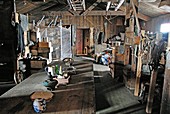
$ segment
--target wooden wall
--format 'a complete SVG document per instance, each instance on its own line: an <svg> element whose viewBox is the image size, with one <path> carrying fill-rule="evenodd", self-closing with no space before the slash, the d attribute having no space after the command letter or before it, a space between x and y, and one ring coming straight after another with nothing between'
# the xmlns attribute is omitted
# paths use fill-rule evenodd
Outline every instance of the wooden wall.
<svg viewBox="0 0 170 114"><path fill-rule="evenodd" d="M57 14L59 17L61 16L62 21L63 25L76 25L77 28L87 28L94 27L100 29L100 31L104 31L104 16L100 15L101 16L82 16L66 15L59 15L60 14L56 13L58 14L48 13L43 14L45 15L47 19L46 20L46 21L49 20L49 22L45 22L48 24L51 20L56 18ZM34 19L37 23L43 16L44 15L40 15L36 16L31 16L29 17L29 21L31 24Z"/></svg>
<svg viewBox="0 0 170 114"><path fill-rule="evenodd" d="M124 31L125 27L123 26L124 22L124 17L122 16L116 16L118 15L112 16L107 16L107 17L103 15L98 15L84 16L68 15L63 15L65 14L61 15L62 19L62 24L65 25L73 25L78 29L86 29L93 28L99 32L103 32L105 31L105 27L104 23L107 23L107 38L108 38L114 35L117 35L119 32ZM51 20L54 19L55 19L56 16L60 14L50 13L45 13L46 17L48 17L49 20L50 21L45 23L48 25ZM30 23L32 23L32 20L36 20L36 22L42 18L42 16L39 16L35 17L37 16L33 17L35 16L30 16Z"/></svg>
<svg viewBox="0 0 170 114"><path fill-rule="evenodd" d="M161 24L166 23L170 23L170 14L166 14L166 15L159 16L151 19L151 20L146 23L146 27L147 25L146 29L147 31L156 32L160 32L160 28Z"/></svg>
<svg viewBox="0 0 170 114"><path fill-rule="evenodd" d="M66 25L71 24L76 25L77 28L88 28L93 27L97 28L101 31L104 31L104 27L103 22L104 24L104 18L101 16L63 16L62 19L63 24Z"/></svg>
<svg viewBox="0 0 170 114"><path fill-rule="evenodd" d="M107 38L112 37L110 36L116 35L121 31L122 31L125 29L120 25L124 23L121 16L121 18L108 17L108 21L104 16L63 16L62 19L63 25L67 25L71 24L77 26L75 27L80 29L83 28L83 29L92 27L96 29L100 32L104 32L105 31L105 27L104 23L107 23ZM110 22L109 20L108 22L109 18L111 18ZM118 20L120 21L117 21Z"/></svg>

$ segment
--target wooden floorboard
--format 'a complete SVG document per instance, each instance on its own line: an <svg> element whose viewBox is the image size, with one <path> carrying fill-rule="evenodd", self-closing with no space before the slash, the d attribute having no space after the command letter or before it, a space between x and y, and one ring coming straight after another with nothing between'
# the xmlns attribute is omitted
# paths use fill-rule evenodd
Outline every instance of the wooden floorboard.
<svg viewBox="0 0 170 114"><path fill-rule="evenodd" d="M145 108L146 110L146 103L142 104L137 100L142 99L133 95L133 90L128 90L130 89L126 88L124 83L119 81L119 79L117 78L113 79L111 75L107 74L109 73L104 71L102 73L101 71L99 72L94 73L95 75L94 79L95 83L95 90L96 110L96 114L146 114ZM156 103L152 106L154 107L152 113L153 114L161 114L159 113L159 109L160 103Z"/></svg>
<svg viewBox="0 0 170 114"><path fill-rule="evenodd" d="M48 103L47 101L47 109L42 113L47 114L94 114L95 112L95 91L94 82L93 67L93 63L85 62L77 62L73 64L77 69L77 74L70 77L70 82L69 84L60 86L56 88L53 92L54 96L53 97ZM0 114L33 114L35 113L32 106L33 101L31 101L30 96L30 95L26 96L22 96L6 98L1 98L0 101L0 110Z"/></svg>

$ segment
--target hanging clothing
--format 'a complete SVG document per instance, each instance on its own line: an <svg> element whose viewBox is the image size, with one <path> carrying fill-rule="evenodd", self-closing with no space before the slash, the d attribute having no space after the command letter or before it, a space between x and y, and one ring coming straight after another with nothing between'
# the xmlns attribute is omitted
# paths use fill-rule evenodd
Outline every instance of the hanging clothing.
<svg viewBox="0 0 170 114"><path fill-rule="evenodd" d="M26 15L20 14L20 16L21 24L20 24L24 31L28 31L28 19Z"/></svg>
<svg viewBox="0 0 170 114"><path fill-rule="evenodd" d="M25 51L24 37L24 31L20 24L16 23L17 37L18 38L17 41L18 39L17 50L18 54L21 53L22 55Z"/></svg>

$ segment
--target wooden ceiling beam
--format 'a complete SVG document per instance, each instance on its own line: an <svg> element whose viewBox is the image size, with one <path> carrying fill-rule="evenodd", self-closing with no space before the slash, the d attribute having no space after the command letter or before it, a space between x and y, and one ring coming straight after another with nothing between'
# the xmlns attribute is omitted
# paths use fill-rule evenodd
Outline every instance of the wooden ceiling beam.
<svg viewBox="0 0 170 114"><path fill-rule="evenodd" d="M121 7L125 0L120 0L119 4L118 5L115 9L115 11L116 11Z"/></svg>
<svg viewBox="0 0 170 114"><path fill-rule="evenodd" d="M71 0L67 0L68 3L70 7L70 9L74 9L72 10L76 11L76 9L73 5L73 4Z"/></svg>
<svg viewBox="0 0 170 114"><path fill-rule="evenodd" d="M19 12L17 13L23 14L29 11L34 9L35 8L37 7L34 5L28 5L23 8L16 11Z"/></svg>
<svg viewBox="0 0 170 114"><path fill-rule="evenodd" d="M119 10L124 11L126 11L126 6L122 6L124 5L120 6Z"/></svg>
<svg viewBox="0 0 170 114"><path fill-rule="evenodd" d="M139 19L146 21L149 21L151 18L150 17L143 14L139 12L138 14L137 14Z"/></svg>
<svg viewBox="0 0 170 114"><path fill-rule="evenodd" d="M106 11L108 12L104 11L92 11L87 14L89 15L109 15L107 16L112 15L116 15L125 16L125 12L121 11Z"/></svg>
<svg viewBox="0 0 170 114"><path fill-rule="evenodd" d="M46 9L55 5L55 3L50 1L51 2L47 2L35 8L34 9L27 12L25 13L29 13L33 14L38 12L42 12L42 10Z"/></svg>
<svg viewBox="0 0 170 114"><path fill-rule="evenodd" d="M82 4L83 6L83 10L86 10L85 1L86 0L83 0Z"/></svg>
<svg viewBox="0 0 170 114"><path fill-rule="evenodd" d="M18 13L24 13L29 11L37 7L38 6L28 1L25 2L17 2L17 8L16 8Z"/></svg>
<svg viewBox="0 0 170 114"><path fill-rule="evenodd" d="M138 15L138 18L145 21L148 21L152 18L150 17L145 15L139 12L138 11L137 17ZM126 16L128 18L130 18L130 14L131 15L129 12Z"/></svg>
<svg viewBox="0 0 170 114"><path fill-rule="evenodd" d="M105 10L101 11L90 11L88 14L88 16L101 15L107 16L105 15L110 16L115 16L116 15L121 16L125 16L125 12L121 11L110 11L106 12ZM45 10L44 15L52 15L50 14L55 15L64 15L73 16L70 12L66 11L52 11L50 12L46 11ZM81 16L80 14L79 16Z"/></svg>
<svg viewBox="0 0 170 114"><path fill-rule="evenodd" d="M94 9L101 1L102 0L98 0L94 3L81 14L82 15L87 15L87 13Z"/></svg>

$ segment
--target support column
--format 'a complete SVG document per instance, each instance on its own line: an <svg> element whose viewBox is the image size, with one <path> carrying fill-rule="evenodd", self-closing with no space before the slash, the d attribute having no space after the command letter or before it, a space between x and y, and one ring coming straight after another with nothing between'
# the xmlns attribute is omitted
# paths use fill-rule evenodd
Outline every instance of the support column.
<svg viewBox="0 0 170 114"><path fill-rule="evenodd" d="M168 68L166 68L165 73L164 81L163 92L162 96L161 107L160 114L169 114L170 112L170 69ZM170 61L170 51L168 55L169 60L167 61Z"/></svg>
<svg viewBox="0 0 170 114"><path fill-rule="evenodd" d="M137 68L136 77L135 86L134 95L137 96L138 96L139 92L140 81L141 75L142 61L142 57L141 52L138 52L138 57Z"/></svg>
<svg viewBox="0 0 170 114"><path fill-rule="evenodd" d="M164 83L162 96L161 107L160 114L169 114L170 112L170 33L169 31L168 43L168 47L166 59L166 65L164 79Z"/></svg>
<svg viewBox="0 0 170 114"><path fill-rule="evenodd" d="M104 30L105 36L104 34L105 38L104 36L104 42L106 42L108 37L108 31L107 33L108 29L108 23L106 22L104 22ZM102 43L103 43L103 42L102 41Z"/></svg>
<svg viewBox="0 0 170 114"><path fill-rule="evenodd" d="M90 48L94 46L94 42L93 33L94 28L92 27L90 27Z"/></svg>
<svg viewBox="0 0 170 114"><path fill-rule="evenodd" d="M151 79L150 80L149 93L147 101L146 109L146 113L151 114L152 112L152 108L154 97L155 88L157 76L158 70L156 69L155 68L152 72Z"/></svg>

